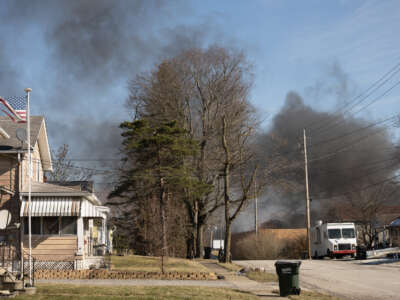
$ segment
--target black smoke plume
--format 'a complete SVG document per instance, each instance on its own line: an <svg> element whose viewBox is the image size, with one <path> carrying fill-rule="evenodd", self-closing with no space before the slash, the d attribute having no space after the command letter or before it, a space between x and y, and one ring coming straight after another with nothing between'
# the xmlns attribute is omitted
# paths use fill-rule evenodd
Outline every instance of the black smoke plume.
<svg viewBox="0 0 400 300"><path fill-rule="evenodd" d="M273 119L271 127L259 139L261 148L267 153L272 146L279 147L279 153L287 160L278 176L283 176L286 180L294 182L298 189L284 192L277 186L270 187L269 192L273 191L280 195L275 197L265 196L264 201L270 206L281 207L280 211L268 217L284 219L288 227L304 227L305 196L304 187L304 170L303 129L306 129L309 166L309 174L313 213L314 219L322 218L334 204L333 202L347 193L389 180L394 177L400 165L399 150L390 133L390 123L381 122L377 120L368 120L345 115L339 111L333 112L323 112L317 111L306 105L301 97L296 92L289 92L283 108ZM271 140L279 141L278 146L271 144Z"/></svg>
<svg viewBox="0 0 400 300"><path fill-rule="evenodd" d="M25 87L33 87L32 100L32 114L41 114L46 116L50 145L55 148L65 143L70 145L71 157L99 159L100 165L93 162L78 162L86 167L113 167L112 163L100 159L118 157L120 140L118 124L131 116L123 106L127 95L127 82L139 73L151 69L153 65L190 47L202 47L215 42L224 43L224 38L212 20L199 21L199 24L186 25L184 19L193 10L186 1L124 0L113 1L103 0L74 0L70 1L50 0L22 0L18 1L1 1L0 6L0 15L2 22L0 29L0 96L20 95Z"/></svg>

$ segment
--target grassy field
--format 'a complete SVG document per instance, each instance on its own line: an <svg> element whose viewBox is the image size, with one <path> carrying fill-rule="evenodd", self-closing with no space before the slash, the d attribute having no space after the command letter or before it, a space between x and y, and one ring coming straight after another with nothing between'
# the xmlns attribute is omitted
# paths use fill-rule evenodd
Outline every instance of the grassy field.
<svg viewBox="0 0 400 300"><path fill-rule="evenodd" d="M161 258L157 257L153 257L132 255L126 256L111 256L111 270L130 271L155 272L161 272ZM198 262L190 260L177 258L164 258L164 268L165 272L209 272L209 270Z"/></svg>
<svg viewBox="0 0 400 300"><path fill-rule="evenodd" d="M32 296L25 295L13 298L23 300L31 299L38 300L44 300L55 299L59 300L76 299L126 299L187 299L227 299L250 300L260 299L257 296L224 288L196 287L152 287L130 286L98 286L58 285L50 285L38 284L37 294Z"/></svg>

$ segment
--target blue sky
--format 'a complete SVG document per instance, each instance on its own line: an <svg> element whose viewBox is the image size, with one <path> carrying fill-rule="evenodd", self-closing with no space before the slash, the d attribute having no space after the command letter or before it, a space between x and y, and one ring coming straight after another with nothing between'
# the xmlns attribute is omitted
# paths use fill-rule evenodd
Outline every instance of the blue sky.
<svg viewBox="0 0 400 300"><path fill-rule="evenodd" d="M307 104L319 110L334 110L339 105L367 88L382 75L400 61L398 30L400 26L399 1L232 1L165 1L148 4L153 1L99 1L93 6L94 1L9 1L0 2L0 95L19 95L26 86L32 87L32 113L46 115L51 144L55 147L65 142L71 144L75 157L104 156L114 147L109 129L128 117L123 104L127 94L127 82L139 72L148 70L162 59L191 44L205 46L215 43L243 50L254 66L255 83L252 92L252 100L268 127L268 120L282 108L287 93L292 90L298 92ZM363 112L359 116L376 120L399 112L400 86ZM95 154L100 147L105 150Z"/></svg>
<svg viewBox="0 0 400 300"><path fill-rule="evenodd" d="M255 105L273 114L280 108L288 90L294 90L303 95L306 102L315 107L327 110L334 107L338 98L323 94L318 100L306 91L322 81L326 85L338 84L330 73L335 65L339 67L343 76L347 78L351 95L366 88L380 76L400 60L399 42L396 36L396 28L400 27L399 2L392 1L237 1L232 5L221 2L216 7L212 5L213 0L202 4L201 12L205 15L211 10L218 18L218 22L227 32L232 31L234 36L247 51L249 58L254 61L256 80L253 96ZM388 111L383 106L391 106L390 111L398 107L395 95L400 95L394 93L368 112L377 118Z"/></svg>

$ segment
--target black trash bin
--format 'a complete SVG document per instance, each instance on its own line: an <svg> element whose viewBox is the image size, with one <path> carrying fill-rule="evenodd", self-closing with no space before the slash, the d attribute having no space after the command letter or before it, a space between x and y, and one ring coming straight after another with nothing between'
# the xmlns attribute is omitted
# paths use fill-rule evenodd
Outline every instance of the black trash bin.
<svg viewBox="0 0 400 300"><path fill-rule="evenodd" d="M367 258L367 251L365 247L361 246L357 246L356 249L356 259L362 260Z"/></svg>
<svg viewBox="0 0 400 300"><path fill-rule="evenodd" d="M280 296L299 295L301 290L299 286L299 269L302 261L289 262L291 261L277 261L275 264L277 275L278 273L279 280Z"/></svg>
<svg viewBox="0 0 400 300"><path fill-rule="evenodd" d="M211 258L211 254L212 248L210 247L204 247L204 259L209 259Z"/></svg>

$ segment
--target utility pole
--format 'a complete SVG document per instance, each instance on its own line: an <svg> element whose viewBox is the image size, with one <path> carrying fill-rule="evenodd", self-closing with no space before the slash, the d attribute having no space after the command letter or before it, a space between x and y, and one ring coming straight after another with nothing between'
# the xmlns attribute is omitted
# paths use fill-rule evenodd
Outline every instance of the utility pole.
<svg viewBox="0 0 400 300"><path fill-rule="evenodd" d="M311 259L310 238L310 201L309 192L308 171L307 150L306 134L306 130L304 129L303 128L304 144L304 149L305 169L305 180L306 200L306 215L307 235L308 259L312 260Z"/></svg>
<svg viewBox="0 0 400 300"><path fill-rule="evenodd" d="M257 181L256 177L254 182L255 196L255 234L258 235L258 204L257 187Z"/></svg>

